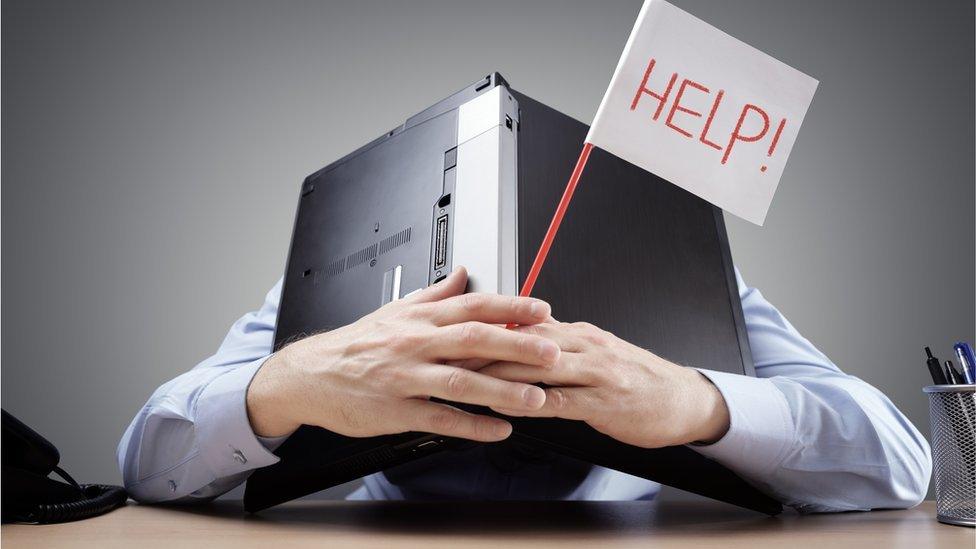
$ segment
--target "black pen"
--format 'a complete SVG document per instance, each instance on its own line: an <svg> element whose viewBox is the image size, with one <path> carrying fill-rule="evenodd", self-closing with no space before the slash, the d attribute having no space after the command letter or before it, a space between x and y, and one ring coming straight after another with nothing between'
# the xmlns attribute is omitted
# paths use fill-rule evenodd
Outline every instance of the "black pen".
<svg viewBox="0 0 976 549"><path fill-rule="evenodd" d="M951 360L945 360L945 376L947 379L947 383L955 385L964 383L960 376L958 372L955 368Z"/></svg>
<svg viewBox="0 0 976 549"><path fill-rule="evenodd" d="M934 357L929 347L924 347L927 357L926 363L933 381L937 385L943 385L949 383L949 379L947 379L946 375L943 371L938 358Z"/></svg>

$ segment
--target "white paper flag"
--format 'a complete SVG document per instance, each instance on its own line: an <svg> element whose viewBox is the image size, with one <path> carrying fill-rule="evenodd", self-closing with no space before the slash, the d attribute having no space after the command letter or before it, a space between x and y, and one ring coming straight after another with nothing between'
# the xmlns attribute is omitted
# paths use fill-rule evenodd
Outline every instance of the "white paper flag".
<svg viewBox="0 0 976 549"><path fill-rule="evenodd" d="M645 0L588 135L586 141L659 176L732 213L761 226L818 83L813 79L662 0Z"/></svg>

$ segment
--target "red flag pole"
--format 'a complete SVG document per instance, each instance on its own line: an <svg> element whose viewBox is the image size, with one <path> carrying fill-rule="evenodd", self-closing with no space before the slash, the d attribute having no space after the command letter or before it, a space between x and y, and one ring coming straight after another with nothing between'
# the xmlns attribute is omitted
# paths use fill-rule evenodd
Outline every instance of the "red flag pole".
<svg viewBox="0 0 976 549"><path fill-rule="evenodd" d="M584 143L582 150L548 228L519 295L525 297L530 295L566 212L571 201L581 175L585 167L592 148L592 144Z"/></svg>

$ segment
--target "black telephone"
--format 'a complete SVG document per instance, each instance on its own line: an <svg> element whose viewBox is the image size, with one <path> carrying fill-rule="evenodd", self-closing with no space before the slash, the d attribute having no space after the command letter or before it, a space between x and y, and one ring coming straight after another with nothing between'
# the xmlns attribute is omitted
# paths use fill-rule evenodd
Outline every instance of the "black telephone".
<svg viewBox="0 0 976 549"><path fill-rule="evenodd" d="M104 485L80 485L58 466L60 458L59 452L51 443L6 411L2 410L2 485L2 522L12 521L36 523L66 522L97 516L123 505L128 498L123 487ZM65 483L48 477L52 472L61 477Z"/></svg>

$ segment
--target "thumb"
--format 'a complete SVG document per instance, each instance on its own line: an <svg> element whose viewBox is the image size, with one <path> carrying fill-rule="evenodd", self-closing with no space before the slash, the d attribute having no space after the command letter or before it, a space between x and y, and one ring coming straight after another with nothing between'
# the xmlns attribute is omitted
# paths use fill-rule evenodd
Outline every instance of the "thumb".
<svg viewBox="0 0 976 549"><path fill-rule="evenodd" d="M446 278L424 289L409 296L406 300L413 303L422 303L438 301L451 297L463 294L466 288L468 277L466 269L461 265L452 271Z"/></svg>

